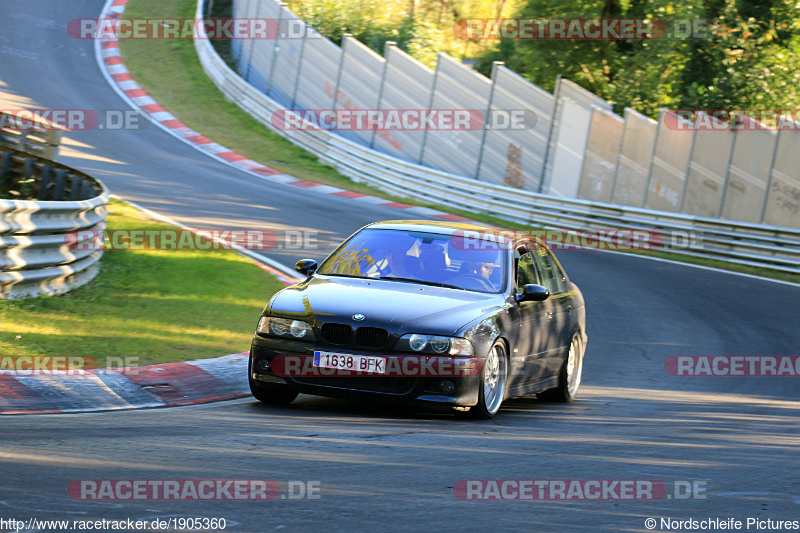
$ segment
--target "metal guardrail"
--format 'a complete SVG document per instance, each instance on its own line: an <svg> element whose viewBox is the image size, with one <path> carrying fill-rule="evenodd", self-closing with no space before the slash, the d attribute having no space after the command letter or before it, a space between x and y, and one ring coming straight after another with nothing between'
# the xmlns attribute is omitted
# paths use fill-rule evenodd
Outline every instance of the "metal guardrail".
<svg viewBox="0 0 800 533"><path fill-rule="evenodd" d="M0 130L0 146L29 153L46 159L55 160L62 137L62 128L48 122L51 127L45 130L37 129L17 129L13 127L15 116L11 114L0 111L0 122L3 126Z"/></svg>
<svg viewBox="0 0 800 533"><path fill-rule="evenodd" d="M328 131L303 129L287 130L276 129L270 120L273 113L284 108L250 85L224 63L207 39L195 39L195 48L205 72L226 97L271 129L314 154L341 173L359 182L365 182L391 194L492 215L535 227L572 230L583 229L648 229L654 237L651 244L666 251L744 265L772 268L784 272L800 274L800 229L730 221L546 195L479 181L413 164L364 147ZM202 0L199 0L196 17L202 17ZM681 242L675 242L672 235L681 235Z"/></svg>
<svg viewBox="0 0 800 533"><path fill-rule="evenodd" d="M97 238L106 226L105 220L109 193L101 182L72 168L19 151L0 147L0 197L16 197L20 199L0 199L0 298L28 297L43 294L61 294L90 281L99 271L99 260L103 252L101 246L80 245L86 241Z"/></svg>

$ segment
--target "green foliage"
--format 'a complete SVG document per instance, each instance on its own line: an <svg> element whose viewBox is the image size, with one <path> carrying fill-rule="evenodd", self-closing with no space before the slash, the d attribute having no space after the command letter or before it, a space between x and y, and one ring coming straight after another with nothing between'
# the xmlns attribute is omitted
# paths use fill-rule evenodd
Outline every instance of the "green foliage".
<svg viewBox="0 0 800 533"><path fill-rule="evenodd" d="M686 67L681 75L680 94L681 107L689 108L721 109L734 108L745 109L794 108L800 94L800 22L797 18L797 7L787 0L775 0L768 2L718 0L707 6L707 17L712 20L711 30L713 37L709 40L692 43Z"/></svg>
<svg viewBox="0 0 800 533"><path fill-rule="evenodd" d="M398 47L429 67L435 67L437 52L443 52L460 59L484 53L496 45L491 42L471 43L460 38L452 31L456 21L462 18L493 18L499 11L509 17L515 6L515 1L499 0L495 3L477 0L293 0L289 2L290 9L326 37L340 45L344 34L351 34L358 40L382 55L387 41L396 42Z"/></svg>
<svg viewBox="0 0 800 533"><path fill-rule="evenodd" d="M648 18L666 20L708 20L707 38L669 38L633 41L507 40L480 57L477 68L488 76L492 61L504 61L508 67L548 90L553 90L556 76L561 74L611 102L618 113L628 106L655 118L658 108L786 108L796 106L800 81L800 37L795 0L706 0L701 4L684 0L580 0L566 4L561 0L528 0L514 15L519 17L534 18L564 17L569 18Z"/></svg>

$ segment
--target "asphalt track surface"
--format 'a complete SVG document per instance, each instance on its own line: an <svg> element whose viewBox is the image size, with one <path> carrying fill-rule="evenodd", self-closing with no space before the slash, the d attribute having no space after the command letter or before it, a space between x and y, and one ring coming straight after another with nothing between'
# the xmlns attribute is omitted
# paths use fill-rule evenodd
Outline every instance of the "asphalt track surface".
<svg viewBox="0 0 800 533"><path fill-rule="evenodd" d="M800 520L800 457L799 378L671 377L662 366L669 355L800 355L800 287L611 253L575 251L557 254L586 297L589 343L579 401L565 405L545 404L532 399L509 400L495 420L483 422L351 402L303 396L287 408L266 407L250 399L189 407L92 414L3 417L0 421L0 519L145 519L177 517L226 518L228 531L308 530L322 528L365 530L644 531L646 518ZM321 258L337 241L369 221L402 217L402 210L366 205L267 182L211 159L153 126L141 131L91 131L70 133L61 160L102 179L115 194L195 227L319 230L322 246L303 255ZM0 12L0 90L20 107L106 109L125 109L125 104L107 84L97 67L91 41L70 40L63 28L73 18L98 16L101 0L4 0ZM277 498L272 501L131 501L99 502L71 499L65 491L70 481L84 479L271 479L279 482L283 497L288 495L287 481L319 481L320 499ZM461 501L452 492L459 479L622 480L696 481L704 484L705 492L688 499L666 496L656 501ZM270 257L291 266L297 254L275 251Z"/></svg>

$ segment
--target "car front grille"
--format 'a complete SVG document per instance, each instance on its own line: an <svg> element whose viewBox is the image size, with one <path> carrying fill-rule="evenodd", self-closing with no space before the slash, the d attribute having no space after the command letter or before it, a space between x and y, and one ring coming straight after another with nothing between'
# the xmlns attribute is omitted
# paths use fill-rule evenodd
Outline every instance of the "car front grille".
<svg viewBox="0 0 800 533"><path fill-rule="evenodd" d="M385 347L388 341L389 336L387 330L381 328L369 327L359 327L356 332L356 344L361 347L371 349L379 349Z"/></svg>
<svg viewBox="0 0 800 533"><path fill-rule="evenodd" d="M389 334L386 329L373 327L359 327L353 336L353 330L348 324L334 323L325 323L321 327L322 340L330 344L340 346L349 346L354 345L360 348L367 349L381 349L386 347L389 339Z"/></svg>
<svg viewBox="0 0 800 533"><path fill-rule="evenodd" d="M322 337L325 342L336 345L349 345L352 341L352 328L346 324L332 323L324 323L321 328Z"/></svg>

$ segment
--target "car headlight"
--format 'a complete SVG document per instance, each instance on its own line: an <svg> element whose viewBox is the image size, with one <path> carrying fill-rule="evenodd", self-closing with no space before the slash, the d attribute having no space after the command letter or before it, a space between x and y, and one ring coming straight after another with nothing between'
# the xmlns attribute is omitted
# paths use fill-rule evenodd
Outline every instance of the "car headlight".
<svg viewBox="0 0 800 533"><path fill-rule="evenodd" d="M433 354L462 355L470 356L474 354L473 348L470 341L463 338L428 335L415 333L402 336L397 342L395 349L399 351L404 351Z"/></svg>
<svg viewBox="0 0 800 533"><path fill-rule="evenodd" d="M266 335L295 338L310 341L314 341L314 335L311 326L305 321L273 317L266 317L262 316L259 321L256 332Z"/></svg>

